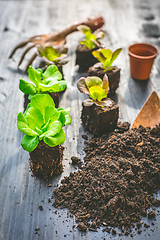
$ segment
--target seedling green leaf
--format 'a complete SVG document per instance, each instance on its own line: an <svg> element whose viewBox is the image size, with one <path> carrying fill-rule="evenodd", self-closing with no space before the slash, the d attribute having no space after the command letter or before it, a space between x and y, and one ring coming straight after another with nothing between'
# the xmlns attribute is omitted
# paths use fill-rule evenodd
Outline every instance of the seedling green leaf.
<svg viewBox="0 0 160 240"><path fill-rule="evenodd" d="M105 74L103 78L103 89L107 90L105 91L108 92L109 90L109 81L107 75Z"/></svg>
<svg viewBox="0 0 160 240"><path fill-rule="evenodd" d="M97 47L98 46L99 48L100 43L98 41L99 38L103 38L104 37L104 33L99 29L97 30L93 33L92 33L90 28L88 26L84 25L81 25L77 27L77 30L81 32L85 35L85 40L79 42L81 43L81 44L86 46L89 49L93 49Z"/></svg>
<svg viewBox="0 0 160 240"><path fill-rule="evenodd" d="M107 93L106 92L102 87L98 86L93 86L89 89L90 93L90 97L94 100L96 100L101 101L102 99L107 97Z"/></svg>
<svg viewBox="0 0 160 240"><path fill-rule="evenodd" d="M59 116L60 114L55 107L54 104L52 105L50 105L45 108L45 123L49 122L47 121L53 122L59 119Z"/></svg>
<svg viewBox="0 0 160 240"><path fill-rule="evenodd" d="M59 46L53 46L55 47L51 46L43 47L39 45L37 47L38 52L40 56L41 57L42 57L47 64L53 64L57 65L55 64L63 65L67 63L69 61L65 61L64 59L67 55L68 51L68 48L64 47L63 45Z"/></svg>
<svg viewBox="0 0 160 240"><path fill-rule="evenodd" d="M71 109L69 108L65 109L61 108L57 108L57 109L60 113L60 115L59 119L62 123L62 126L71 124L71 118L69 112Z"/></svg>
<svg viewBox="0 0 160 240"><path fill-rule="evenodd" d="M53 123L48 126L48 130L41 135L40 135L39 139L41 140L45 137L49 137L54 136L60 132L62 128L62 123L59 121L54 121Z"/></svg>
<svg viewBox="0 0 160 240"><path fill-rule="evenodd" d="M98 77L87 77L86 80L86 84L88 89L89 89L94 86L101 86L102 88L103 84L103 81Z"/></svg>
<svg viewBox="0 0 160 240"><path fill-rule="evenodd" d="M63 130L63 128L59 133L54 136L50 137L46 137L44 138L44 142L51 147L56 147L54 146L60 145L66 140L66 136Z"/></svg>
<svg viewBox="0 0 160 240"><path fill-rule="evenodd" d="M96 58L97 58L98 61L102 63L102 68L106 71L112 70L113 69L112 64L114 61L118 56L122 50L122 48L120 48L118 49L113 52L109 49L99 49L95 51L92 52L93 56Z"/></svg>
<svg viewBox="0 0 160 240"><path fill-rule="evenodd" d="M51 65L51 67L50 65L42 75L43 79L43 82L50 82L58 80L61 80L62 79L62 75L58 69L58 67L54 65Z"/></svg>
<svg viewBox="0 0 160 240"><path fill-rule="evenodd" d="M28 83L28 82L22 79L20 79L19 85L19 89L25 94L29 95L30 97L38 93L54 92L58 92L62 91L66 88L67 84L65 80L62 80L62 75L58 69L58 67L54 65L50 65L43 74L43 71L40 69L36 69L31 66L29 67L28 71L28 75L32 83Z"/></svg>
<svg viewBox="0 0 160 240"><path fill-rule="evenodd" d="M19 88L24 94L28 94L32 95L36 94L37 91L35 86L33 84L29 83L22 79L21 78L19 84Z"/></svg>
<svg viewBox="0 0 160 240"><path fill-rule="evenodd" d="M102 62L103 66L105 63L105 61L106 59L103 54L99 51L93 51L92 53L95 58L97 58L98 61Z"/></svg>
<svg viewBox="0 0 160 240"><path fill-rule="evenodd" d="M38 145L39 141L38 137L31 136L25 135L24 136L22 139L21 144L24 150L29 151L27 152L32 152Z"/></svg>
<svg viewBox="0 0 160 240"><path fill-rule="evenodd" d="M102 99L107 97L107 94L109 90L109 83L107 75L105 75L103 79L103 80L98 77L94 77L80 78L77 83L77 87L80 92L84 93L89 94L90 97L95 101L101 102Z"/></svg>
<svg viewBox="0 0 160 240"><path fill-rule="evenodd" d="M28 76L31 81L38 87L39 83L41 80L41 76L42 76L41 72L37 70L30 65L28 71Z"/></svg>
<svg viewBox="0 0 160 240"><path fill-rule="evenodd" d="M40 83L39 86L40 93L41 92L59 92L63 91L66 87L66 82L64 81L59 81L54 83L52 82L48 82L47 85L45 84Z"/></svg>
<svg viewBox="0 0 160 240"><path fill-rule="evenodd" d="M79 79L77 83L77 87L80 92L82 93L89 94L89 91L86 84L86 78L83 77Z"/></svg>
<svg viewBox="0 0 160 240"><path fill-rule="evenodd" d="M121 48L119 49L118 49L113 52L112 58L112 62L111 65L113 62L118 56L122 50L122 48Z"/></svg>
<svg viewBox="0 0 160 240"><path fill-rule="evenodd" d="M18 128L21 132L30 136L36 136L39 134L33 130L29 125L26 119L21 112L20 112L17 117L17 126Z"/></svg>
<svg viewBox="0 0 160 240"><path fill-rule="evenodd" d="M38 94L34 95L31 99L30 103L30 107L34 107L39 109L41 112L44 118L45 114L45 111L48 106L52 106L56 107L55 106L53 99L47 94Z"/></svg>
<svg viewBox="0 0 160 240"><path fill-rule="evenodd" d="M34 150L37 146L39 142L43 140L45 143L52 147L61 144L65 141L66 137L64 131L63 133L62 127L66 125L71 123L71 118L69 114L70 108L66 109L61 108L57 109L56 110L55 105L51 97L47 94L35 94L31 99L29 106L26 110L24 114L20 112L17 117L17 126L19 130L25 134L22 140L21 144L24 149L25 150L30 152Z"/></svg>
<svg viewBox="0 0 160 240"><path fill-rule="evenodd" d="M30 107L26 113L25 117L27 121L29 126L33 129L35 130L39 129L39 132L41 128L44 123L43 114L42 116L42 111L40 109L32 107Z"/></svg>

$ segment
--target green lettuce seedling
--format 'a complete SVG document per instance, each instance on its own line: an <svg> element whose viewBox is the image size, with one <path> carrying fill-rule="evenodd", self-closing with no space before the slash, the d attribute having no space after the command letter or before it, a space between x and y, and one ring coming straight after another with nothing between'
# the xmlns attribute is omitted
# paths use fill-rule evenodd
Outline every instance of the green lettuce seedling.
<svg viewBox="0 0 160 240"><path fill-rule="evenodd" d="M106 71L112 70L113 69L112 65L113 61L117 58L120 53L122 49L123 48L120 48L118 49L113 52L109 49L99 49L92 52L93 56L96 58L97 58L98 61L102 63L102 69L104 69Z"/></svg>
<svg viewBox="0 0 160 240"><path fill-rule="evenodd" d="M32 96L30 102L27 107L26 111L24 113L20 112L17 117L17 126L20 131L25 134L21 142L23 149L29 152L33 151L38 145L40 140L42 141L51 147L54 147L61 144L65 141L66 137L62 127L71 123L71 118L69 114L70 108L65 109L61 108L56 108L53 99L47 94L37 94Z"/></svg>
<svg viewBox="0 0 160 240"><path fill-rule="evenodd" d="M107 97L107 94L109 90L109 83L107 75L104 75L103 81L101 78L94 76L89 77L85 78L83 77L78 80L77 85L78 90L83 93L87 94L97 103L98 101L98 105L102 105L100 103L102 99Z"/></svg>
<svg viewBox="0 0 160 240"><path fill-rule="evenodd" d="M92 33L90 28L88 26L84 25L81 25L77 27L77 30L83 33L84 34L86 39L82 41L80 41L81 44L86 46L89 49L93 49L97 47L100 47L100 44L98 40L99 39L104 37L104 35L103 31L102 31L99 29L98 29Z"/></svg>
<svg viewBox="0 0 160 240"><path fill-rule="evenodd" d="M68 50L68 48L63 46L64 45L58 46L49 46L45 47L38 45L37 48L39 54L48 65L52 65L53 64L58 65L56 64L61 65L63 65L67 63L69 61L67 61L63 59L67 56Z"/></svg>
<svg viewBox="0 0 160 240"><path fill-rule="evenodd" d="M50 65L46 70L43 74L43 72L42 69L36 69L30 65L28 70L28 74L29 78L32 83L30 83L22 79L20 79L19 86L19 88L24 94L29 95L29 99L34 95L38 93L55 92L60 92L64 90L66 88L67 84L65 80L60 80L62 79L62 75L58 69L58 67L54 65Z"/></svg>

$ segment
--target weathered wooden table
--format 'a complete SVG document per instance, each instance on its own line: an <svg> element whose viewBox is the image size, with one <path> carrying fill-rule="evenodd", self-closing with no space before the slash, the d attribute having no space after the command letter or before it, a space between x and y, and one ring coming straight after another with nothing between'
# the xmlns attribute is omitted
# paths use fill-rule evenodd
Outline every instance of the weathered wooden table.
<svg viewBox="0 0 160 240"><path fill-rule="evenodd" d="M63 178L76 170L70 163L72 155L83 159L84 155L84 141L81 135L85 133L80 120L81 110L81 104L85 97L83 94L79 93L76 87L76 83L79 77L87 75L78 73L75 63L75 50L82 35L76 32L67 37L67 45L69 48L68 58L69 62L64 68L65 79L68 81L68 88L64 93L61 100L60 105L64 107L71 107L72 124L65 128L67 139L64 145L65 149L63 162L64 166L64 170L62 174L49 181L43 181L37 178L32 177L28 165L29 154L23 150L20 144L23 135L18 130L16 124L16 119L18 112L23 111L24 96L20 91L18 87L20 78L28 79L27 74L23 72L26 64L31 55L31 51L26 57L24 62L18 70L17 64L23 50L18 50L12 61L7 58L15 45L21 41L38 34L45 34L63 29L67 25L76 20L86 18L93 14L98 13L105 19L105 25L102 27L105 32L105 37L102 42L109 48L113 50L119 47L124 48L114 64L121 68L121 76L120 85L113 99L119 104L120 112L119 120L124 121L128 121L132 124L143 104L151 92L155 89L160 97L160 56L156 58L149 81L135 81L130 77L129 66L129 60L127 49L130 44L137 42L145 42L155 44L160 50L160 4L159 0L97 0L99 1L91 0L72 0L68 1L62 0L4 1L0 0L0 7L0 112L1 116L0 121L0 221L0 240L27 240L44 239L48 240L57 239L127 239L146 239L158 240L160 235L160 216L156 217L155 225L144 231L139 235L135 233L133 238L129 236L114 236L104 232L100 229L96 232L92 232L82 233L71 227L75 224L75 218L70 216L67 210L62 209L58 209L56 214L52 203L48 203L48 199L52 196L53 187L47 187L48 184L56 185L60 183ZM43 211L38 210L40 205L43 207ZM33 62L36 68L38 60ZM156 197L160 198L159 193ZM143 221L149 221L144 218Z"/></svg>

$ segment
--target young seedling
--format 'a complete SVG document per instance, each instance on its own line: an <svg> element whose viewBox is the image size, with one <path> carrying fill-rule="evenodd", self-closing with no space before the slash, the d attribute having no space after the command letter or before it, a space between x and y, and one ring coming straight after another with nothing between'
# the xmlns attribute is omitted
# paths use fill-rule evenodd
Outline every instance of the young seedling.
<svg viewBox="0 0 160 240"><path fill-rule="evenodd" d="M112 63L113 63L116 58L117 58L120 53L122 49L123 48L120 48L118 49L113 52L109 49L99 49L92 52L93 56L96 58L97 58L98 61L102 63L102 67L100 67L106 71L109 71L113 69Z"/></svg>
<svg viewBox="0 0 160 240"><path fill-rule="evenodd" d="M65 142L66 136L62 128L62 127L71 123L71 118L69 112L70 108L65 109L61 108L56 108L53 99L47 94L37 94L32 96L30 102L27 107L26 111L24 113L20 112L17 117L17 126L20 131L25 134L22 139L21 144L24 150L31 152L37 147L40 141L42 141L50 147L54 147Z"/></svg>
<svg viewBox="0 0 160 240"><path fill-rule="evenodd" d="M101 78L94 76L89 77L85 78L83 77L78 80L77 85L78 90L83 93L88 94L92 100L93 103L93 100L95 104L98 105L103 106L104 103L103 103L102 99L107 98L107 94L109 90L109 83L107 75L104 75L103 81Z"/></svg>
<svg viewBox="0 0 160 240"><path fill-rule="evenodd" d="M67 84L65 80L60 80L62 79L62 75L59 71L57 66L53 65L51 65L47 68L45 72L43 73L42 69L36 69L30 65L28 70L28 74L29 78L32 83L30 83L22 79L20 79L19 85L19 89L25 94L30 96L27 98L31 99L32 96L39 93L43 93L50 92L50 93L55 92L60 92L64 90L66 88Z"/></svg>
<svg viewBox="0 0 160 240"><path fill-rule="evenodd" d="M85 99L82 103L82 111L81 118L84 128L93 134L98 136L111 131L114 129L117 123L118 117L118 111L119 109L117 104L111 99L107 97L107 95L109 88L109 83L107 75L104 75L103 80L100 78L95 76L91 77L84 78L80 78L77 84L77 87L80 92L84 93L89 95L91 99Z"/></svg>
<svg viewBox="0 0 160 240"><path fill-rule="evenodd" d="M104 37L104 32L99 29L98 29L92 33L90 27L89 27L85 25L81 25L77 27L78 31L82 32L85 36L86 39L82 41L80 41L81 44L86 46L86 48L91 49L95 49L93 48L99 47L101 46L100 42L97 40Z"/></svg>
<svg viewBox="0 0 160 240"><path fill-rule="evenodd" d="M67 63L69 61L67 61L63 59L67 56L68 50L69 49L63 46L64 45L58 46L50 46L44 47L40 45L38 45L37 48L39 54L43 59L46 63L47 65L51 65L53 64L62 66L63 65Z"/></svg>

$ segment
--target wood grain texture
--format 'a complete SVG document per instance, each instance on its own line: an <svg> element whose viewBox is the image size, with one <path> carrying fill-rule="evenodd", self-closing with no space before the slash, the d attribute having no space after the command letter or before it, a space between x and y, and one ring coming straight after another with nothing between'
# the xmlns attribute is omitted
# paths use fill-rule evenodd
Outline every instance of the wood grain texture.
<svg viewBox="0 0 160 240"><path fill-rule="evenodd" d="M27 62L33 53L34 49L28 53L20 69L16 68L23 51L18 49L12 60L7 58L16 44L34 35L41 34L45 34L63 29L66 25L70 25L74 21L82 19L97 13L103 16L105 20L105 24L103 28L105 32L105 37L102 41L105 46L114 50L119 47L123 48L122 52L116 60L114 64L121 68L121 77L120 84L113 99L119 104L120 112L119 120L124 121L128 121L132 124L142 106L150 93L154 90L160 95L160 59L159 54L156 59L151 74L150 79L145 81L135 81L130 77L129 66L129 59L127 51L129 45L136 42L145 42L155 44L160 50L160 4L159 0L101 0L97 1L93 0L73 0L67 1L63 0L17 1L0 1L0 87L0 158L0 240L32 240L75 239L79 240L92 239L120 239L117 233L116 237L106 233L103 233L101 228L96 232L92 232L82 233L71 227L75 224L75 218L68 215L68 210L58 209L56 214L52 203L48 203L48 198L51 198L53 189L55 185L59 184L64 177L75 171L75 168L70 164L72 156L77 156L83 160L84 154L83 150L84 146L84 141L81 135L85 133L80 119L82 105L82 101L87 97L77 91L76 84L77 80L82 76L86 76L86 73L79 73L75 64L75 51L79 41L82 37L81 33L76 32L67 37L67 45L69 48L68 58L69 62L64 68L64 72L68 85L67 89L61 97L60 106L65 107L71 107L72 124L64 128L68 138L64 144L65 149L63 162L64 166L64 170L62 174L49 181L44 181L34 178L29 170L28 160L30 155L23 150L20 144L23 135L18 130L16 124L16 119L18 112L23 111L23 107L24 97L18 88L20 78L28 79L27 75L23 71ZM125 236L121 239L133 239L158 240L160 233L160 216L157 216L154 227L151 228L139 235L135 233L133 238ZM33 65L37 68L39 59L34 61ZM43 207L42 211L38 210L40 205ZM46 187L51 183L53 187ZM159 193L156 197L160 198ZM144 221L152 222L145 219Z"/></svg>

